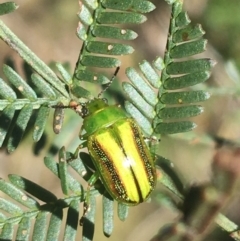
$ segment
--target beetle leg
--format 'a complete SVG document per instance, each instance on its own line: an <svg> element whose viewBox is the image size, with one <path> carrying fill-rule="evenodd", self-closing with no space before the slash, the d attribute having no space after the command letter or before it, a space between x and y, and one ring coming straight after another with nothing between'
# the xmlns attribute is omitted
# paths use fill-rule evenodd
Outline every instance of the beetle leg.
<svg viewBox="0 0 240 241"><path fill-rule="evenodd" d="M67 159L67 163L68 163L79 158L79 154L80 150L84 147L81 145L79 145L76 149L74 153Z"/></svg>
<svg viewBox="0 0 240 241"><path fill-rule="evenodd" d="M79 136L80 140L86 140L87 136L88 136L86 132L85 134L82 134Z"/></svg>
<svg viewBox="0 0 240 241"><path fill-rule="evenodd" d="M91 188L99 178L99 175L96 171L90 178L88 182L88 187L87 187L85 199L83 205L83 214L81 218L80 219L80 226L82 226L84 221L84 219L86 216L90 208L90 192Z"/></svg>

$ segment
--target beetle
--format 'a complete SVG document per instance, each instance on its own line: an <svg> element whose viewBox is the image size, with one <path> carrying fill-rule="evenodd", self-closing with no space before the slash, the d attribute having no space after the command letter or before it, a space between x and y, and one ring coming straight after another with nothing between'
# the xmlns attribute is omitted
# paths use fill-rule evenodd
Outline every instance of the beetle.
<svg viewBox="0 0 240 241"><path fill-rule="evenodd" d="M147 200L154 188L156 183L156 170L154 161L149 149L145 142L140 128L134 119L127 116L126 112L120 106L108 105L107 100L101 97L102 93L110 86L119 69L117 68L110 82L96 98L84 103L80 104L75 101L71 101L68 108L74 109L83 119L83 123L80 132L80 138L84 142L76 149L75 156L77 157L79 150L84 146L86 146L95 167L96 171L90 179L87 193L84 205L84 217L88 209L88 202L90 187L100 178L109 195L115 200L126 205L136 205Z"/></svg>
<svg viewBox="0 0 240 241"><path fill-rule="evenodd" d="M126 205L136 205L146 200L154 188L156 181L156 170L153 158L145 142L139 126L133 118L129 118L126 114L120 107L108 105L105 100L99 98L90 101L84 105L79 113L83 118L83 123L82 128L85 132L85 134L80 134L80 138L85 141L91 158L99 176L106 189L112 198Z"/></svg>

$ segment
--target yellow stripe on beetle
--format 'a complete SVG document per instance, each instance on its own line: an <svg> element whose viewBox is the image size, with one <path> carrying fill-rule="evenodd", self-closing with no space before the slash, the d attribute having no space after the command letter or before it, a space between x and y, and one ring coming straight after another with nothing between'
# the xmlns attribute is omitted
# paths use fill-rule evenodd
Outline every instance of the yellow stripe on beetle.
<svg viewBox="0 0 240 241"><path fill-rule="evenodd" d="M141 202L145 200L153 189L155 185L155 165L153 161L152 157L143 139L140 129L133 119L129 119L123 122L122 124L118 126L119 134L123 140L122 145L129 160L131 160L131 168L136 181L137 181L137 186L141 195L138 202ZM149 175L149 167L150 169L151 175Z"/></svg>

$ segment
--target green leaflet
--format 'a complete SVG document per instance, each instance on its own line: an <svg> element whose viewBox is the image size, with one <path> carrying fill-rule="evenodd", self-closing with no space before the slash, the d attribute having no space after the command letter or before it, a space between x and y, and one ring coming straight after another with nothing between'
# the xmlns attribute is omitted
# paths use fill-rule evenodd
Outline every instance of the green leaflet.
<svg viewBox="0 0 240 241"><path fill-rule="evenodd" d="M9 201L2 198L0 198L1 210L2 210L7 213L9 214L16 215L21 215L23 214L23 210L20 207L13 203ZM1 187L0 187L1 189L3 188Z"/></svg>
<svg viewBox="0 0 240 241"><path fill-rule="evenodd" d="M57 98L56 95L56 94L49 84L45 82L45 81L40 75L36 74L32 74L31 78L33 83L37 88L40 92L41 91L44 96L50 98L48 99L55 100Z"/></svg>
<svg viewBox="0 0 240 241"><path fill-rule="evenodd" d="M118 3L116 1L108 0L103 0L102 3L103 7L107 8L112 9L120 10L137 12L146 13L151 11L155 9L155 7L152 3L148 1L132 0L124 0Z"/></svg>
<svg viewBox="0 0 240 241"><path fill-rule="evenodd" d="M155 111L153 107L149 104L142 98L140 93L130 84L126 82L127 83L123 83L123 89L126 93L128 97L132 99L133 103L137 108L138 109L143 112L146 113L146 117L152 119L155 115Z"/></svg>
<svg viewBox="0 0 240 241"><path fill-rule="evenodd" d="M98 1L96 0L84 0L82 1L84 4L85 5L91 10L93 10L97 8L98 6Z"/></svg>
<svg viewBox="0 0 240 241"><path fill-rule="evenodd" d="M92 35L96 37L109 38L113 39L126 40L132 40L136 38L137 37L137 33L129 29L125 29L109 26L94 25L92 29Z"/></svg>
<svg viewBox="0 0 240 241"><path fill-rule="evenodd" d="M135 13L128 13L104 12L100 14L99 15L97 19L98 23L103 24L122 24L120 23L129 24L138 24L142 23L146 21L146 17L141 14Z"/></svg>
<svg viewBox="0 0 240 241"><path fill-rule="evenodd" d="M102 198L103 206L103 231L105 235L105 236L110 237L113 231L114 221L113 223L114 209L114 201L111 199L103 195L103 200Z"/></svg>
<svg viewBox="0 0 240 241"><path fill-rule="evenodd" d="M26 98L32 101L33 101L37 100L37 96L34 90L18 75L13 69L6 65L4 65L3 70L4 73L8 79L11 83L11 84L15 86L22 95Z"/></svg>
<svg viewBox="0 0 240 241"><path fill-rule="evenodd" d="M61 229L63 214L63 210L60 208L56 208L51 214L51 215L48 226L47 231L46 240L49 241L54 240L58 240L58 239Z"/></svg>
<svg viewBox="0 0 240 241"><path fill-rule="evenodd" d="M0 94L2 98L8 100L9 102L13 102L16 98L17 100L17 96L13 90L0 78Z"/></svg>
<svg viewBox="0 0 240 241"><path fill-rule="evenodd" d="M64 147L62 147L59 152L58 165L59 163L58 168L59 176L61 183L62 191L64 195L68 195L69 194L68 179L67 162L66 152Z"/></svg>
<svg viewBox="0 0 240 241"><path fill-rule="evenodd" d="M35 142L39 141L43 134L47 121L50 112L50 108L45 106L41 106L39 110L38 111L37 117L34 125L33 138L33 139Z"/></svg>
<svg viewBox="0 0 240 241"><path fill-rule="evenodd" d="M23 217L20 222L18 226L16 237L16 240L25 240L27 241L29 239L31 232L30 233L31 223L31 219L27 217Z"/></svg>
<svg viewBox="0 0 240 241"><path fill-rule="evenodd" d="M134 86L137 90L144 98L149 104L154 106L157 102L157 96L153 89L148 85L146 83L144 79L132 68L128 68L126 71L126 74L131 81ZM152 79L152 82L154 82L154 78L155 76L153 71L153 75L150 71L148 72L146 72L146 69L149 70L151 68L148 68L145 69L146 63L145 61L145 66L142 66L142 68L146 77L148 77ZM125 85L124 83L123 87L123 89ZM127 90L126 93L128 93Z"/></svg>
<svg viewBox="0 0 240 241"><path fill-rule="evenodd" d="M166 93L161 96L161 102L165 104L171 105L180 104L187 104L191 103L200 102L207 100L210 96L209 93L208 93L204 91L184 91L180 92L174 92Z"/></svg>
<svg viewBox="0 0 240 241"><path fill-rule="evenodd" d="M129 207L121 203L118 203L118 216L121 221L125 221L128 215Z"/></svg>
<svg viewBox="0 0 240 241"><path fill-rule="evenodd" d="M200 24L198 24L194 26L190 25L188 25L185 27L180 29L174 33L172 39L174 43L179 43L192 40L201 38L205 33L205 32L202 28Z"/></svg>
<svg viewBox="0 0 240 241"><path fill-rule="evenodd" d="M79 79L82 79L80 80L93 83L104 84L105 84L109 82L109 79L104 75L100 73L92 71L86 69L84 70L79 70L76 74L75 76Z"/></svg>
<svg viewBox="0 0 240 241"><path fill-rule="evenodd" d="M82 23L86 25L90 25L93 21L92 15L89 9L84 5L81 8L81 10L78 15L78 16Z"/></svg>
<svg viewBox="0 0 240 241"><path fill-rule="evenodd" d="M210 76L210 72L208 71L200 71L198 72L192 73L183 75L179 77L170 77L165 80L164 84L164 88L167 90L172 90L184 88L192 86L203 82L207 80Z"/></svg>
<svg viewBox="0 0 240 241"><path fill-rule="evenodd" d="M111 43L95 41L89 41L86 46L87 51L94 53L103 54L113 55L130 54L134 51L132 47L125 44Z"/></svg>
<svg viewBox="0 0 240 241"><path fill-rule="evenodd" d="M169 64L166 68L166 70L167 74L171 75L175 75L191 73L199 72L204 71L208 71L215 65L215 61L213 61L210 59L199 59L195 60L191 60L179 62L173 62Z"/></svg>
<svg viewBox="0 0 240 241"><path fill-rule="evenodd" d="M9 13L14 11L18 8L18 4L17 6L14 2L7 2L0 4L0 15L8 14Z"/></svg>
<svg viewBox="0 0 240 241"><path fill-rule="evenodd" d="M95 223L96 204L96 201L94 196L91 196L90 199L90 206L92 207L88 213L87 214L85 218L85 222L89 224ZM94 230L92 225L85 225L83 226L82 235L82 240L85 241L93 240Z"/></svg>
<svg viewBox="0 0 240 241"><path fill-rule="evenodd" d="M139 65L140 68L142 73L144 76L152 86L152 87L156 88L160 88L161 84L158 73L157 72L151 65L149 62L144 60ZM144 86L147 88L147 85ZM154 94L153 94L154 96L156 95ZM161 70L163 69L158 69ZM154 102L155 103L156 99ZM133 79L132 77L131 79Z"/></svg>
<svg viewBox="0 0 240 241"><path fill-rule="evenodd" d="M117 66L120 65L120 61L115 58L107 57L102 57L98 56L88 55L89 56L85 56L81 59L81 63L84 65L91 67L108 68L112 68Z"/></svg>
<svg viewBox="0 0 240 241"><path fill-rule="evenodd" d="M5 240L12 240L12 239L14 232L15 225L11 223L6 223L3 227L0 235L0 239Z"/></svg>
<svg viewBox="0 0 240 241"><path fill-rule="evenodd" d="M0 140L0 146L2 146L4 140L8 132L9 128L10 127L12 118L14 117L15 109L13 106L9 105L4 108L5 109L1 112L1 116L0 133L1 133Z"/></svg>
<svg viewBox="0 0 240 241"><path fill-rule="evenodd" d="M64 237L64 241L73 241L76 239L77 231L79 223L79 219L78 215L80 210L78 201L73 200L70 204L68 209L67 216L66 224L65 228Z"/></svg>
<svg viewBox="0 0 240 241"><path fill-rule="evenodd" d="M185 132L189 131L195 128L196 126L196 124L190 121L177 121L179 122L159 123L157 124L155 128L155 132L161 134L172 134L176 133Z"/></svg>
<svg viewBox="0 0 240 241"><path fill-rule="evenodd" d="M187 43L183 43L179 45L176 45L170 52L170 57L174 59L175 58L181 58L190 56L195 55L204 51L206 47L207 41L202 39L201 39Z"/></svg>
<svg viewBox="0 0 240 241"><path fill-rule="evenodd" d="M45 238L46 236L47 230L48 214L50 214L46 211L41 211L37 216L35 220L35 222L33 230L33 234L32 239L38 241Z"/></svg>
<svg viewBox="0 0 240 241"><path fill-rule="evenodd" d="M20 111L15 123L7 144L7 149L9 153L13 152L16 149L20 142L23 136L25 130L32 114L33 106L30 104L26 104Z"/></svg>
<svg viewBox="0 0 240 241"><path fill-rule="evenodd" d="M190 106L172 107L164 108L158 112L158 116L163 119L168 119L181 118L185 118L199 115L200 114L203 112L203 108L200 106L194 105L190 105Z"/></svg>

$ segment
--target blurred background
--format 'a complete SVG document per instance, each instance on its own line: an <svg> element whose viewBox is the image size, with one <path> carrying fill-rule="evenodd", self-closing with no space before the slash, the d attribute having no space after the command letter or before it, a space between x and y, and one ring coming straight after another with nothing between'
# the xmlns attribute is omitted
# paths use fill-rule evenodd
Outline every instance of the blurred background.
<svg viewBox="0 0 240 241"><path fill-rule="evenodd" d="M173 162L177 171L187 185L207 181L211 179L211 164L215 149L215 142L213 137L217 136L233 141L239 142L240 129L239 125L240 109L239 97L240 93L240 10L240 2L236 0L185 0L184 5L193 23L200 23L206 32L205 36L208 40L207 51L202 55L217 60L217 64L213 69L211 78L203 85L198 87L206 89L212 94L211 99L202 104L206 111L201 115L193 119L198 126L193 132L162 137L160 154ZM12 31L32 50L46 63L57 62L69 62L73 72L81 46L81 42L75 34L78 23L77 13L79 9L78 1L54 0L14 0L20 7L16 12L0 17ZM22 143L14 153L9 156L2 147L0 153L0 177L6 179L8 174L12 173L20 175L38 183L61 197L59 182L44 165L43 159L50 147L52 140L57 145L70 145L72 151L77 144L77 134L81 125L81 121L78 115L75 119L77 131L70 126L57 136L53 132L51 128L52 122L50 118L45 138L49 144L36 155L34 151L35 146L31 144L31 130ZM137 51L133 55L121 57L123 61L118 77L119 81L127 81L124 71L125 67L132 66L137 67L138 62L144 59L151 61L158 55L163 56L165 48L170 14L170 9L164 0L153 1L158 8L148 15L148 21L134 29L140 36L131 43ZM135 240L142 241L150 240L158 231L161 226L174 221L178 214L167 207L159 204L153 200L150 204L146 203L130 209L130 215L125 222L119 221L116 214L114 232L109 240L120 241L124 240L129 241ZM25 75L21 70L22 60L4 43L0 40L0 66L9 58L15 61L21 75ZM232 220L238 224L240 223L239 194L237 190L224 213ZM231 240L222 230L218 230L205 239L223 241ZM95 240L106 240L101 230L101 211L98 211L96 218L100 220L96 225ZM66 120L74 115L69 111ZM101 210L101 198L98 202L99 210ZM1 68L0 70L0 77L4 79ZM155 196L161 190L157 188ZM115 70L109 70L110 75ZM67 134L71 133L68 139Z"/></svg>

